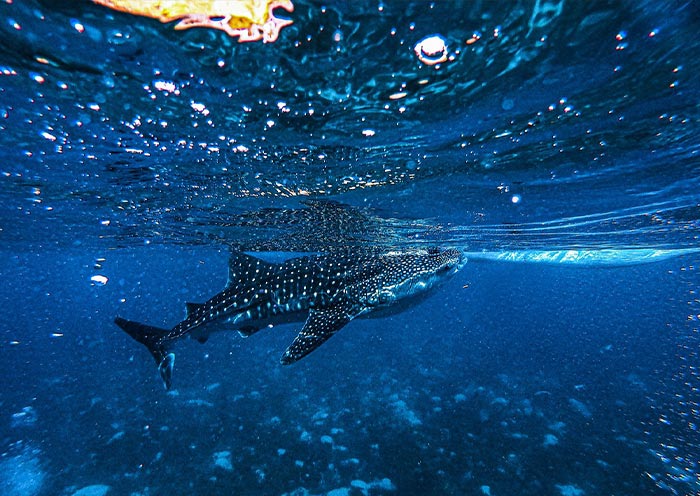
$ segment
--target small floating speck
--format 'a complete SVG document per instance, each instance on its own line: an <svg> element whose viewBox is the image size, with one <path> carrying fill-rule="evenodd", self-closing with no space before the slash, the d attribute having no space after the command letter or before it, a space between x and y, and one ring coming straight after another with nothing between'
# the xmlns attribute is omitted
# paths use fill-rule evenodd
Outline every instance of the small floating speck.
<svg viewBox="0 0 700 496"><path fill-rule="evenodd" d="M407 93L405 92L398 92L390 95L389 98L391 100L396 100L401 99L407 96Z"/></svg>
<svg viewBox="0 0 700 496"><path fill-rule="evenodd" d="M90 278L90 280L96 285L103 286L108 282L108 278L106 276L102 275L95 275Z"/></svg>
<svg viewBox="0 0 700 496"><path fill-rule="evenodd" d="M471 37L470 38L466 40L466 44L469 45L473 44L480 40L481 38L481 33L476 31L474 32L473 32Z"/></svg>
<svg viewBox="0 0 700 496"><path fill-rule="evenodd" d="M71 24L72 26L77 32L82 33L84 32L85 28L83 24L77 20L73 19L71 19Z"/></svg>
<svg viewBox="0 0 700 496"><path fill-rule="evenodd" d="M374 130L370 129L366 129L362 131L363 136L365 136L370 137L375 135L376 133Z"/></svg>
<svg viewBox="0 0 700 496"><path fill-rule="evenodd" d="M155 88L157 90L169 93L179 93L177 87L174 82L158 80L153 83Z"/></svg>
<svg viewBox="0 0 700 496"><path fill-rule="evenodd" d="M59 337L63 337L64 335L64 334L59 332L55 332L51 334L51 337L55 337L53 338Z"/></svg>
<svg viewBox="0 0 700 496"><path fill-rule="evenodd" d="M200 113L205 116L209 116L209 111L205 106L204 104L192 101L190 104L191 108L195 111Z"/></svg>

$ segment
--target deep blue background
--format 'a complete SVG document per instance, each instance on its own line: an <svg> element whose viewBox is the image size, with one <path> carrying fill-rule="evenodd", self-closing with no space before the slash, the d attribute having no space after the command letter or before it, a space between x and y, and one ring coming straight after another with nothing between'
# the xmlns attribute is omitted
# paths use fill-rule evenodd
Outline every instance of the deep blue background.
<svg viewBox="0 0 700 496"><path fill-rule="evenodd" d="M70 496L89 484L107 484L114 495L213 494L379 494L610 495L700 493L698 248L700 237L700 79L700 17L693 1L658 1L358 2L323 4L314 0L296 0L292 23L274 44L241 44L223 33L200 29L177 31L169 24L113 11L86 0L26 0L0 3L0 388L0 495L5 496ZM277 361L301 325L261 332L245 341L236 335L216 335L206 344L178 342L173 393L164 392L149 354L112 324L115 315L159 326L174 326L184 315L185 301L203 301L224 287L230 250L291 252L357 248L404 249L429 246L454 247L489 258L511 251L533 261L533 253L578 249L581 258L559 265L472 261L428 299L389 319L357 320L299 364L283 368ZM436 67L422 64L413 49L427 36L442 36L451 60ZM640 264L639 254L667 250L658 263ZM232 471L215 466L215 453L229 452ZM104 287L90 283L95 274L110 278Z"/></svg>
<svg viewBox="0 0 700 496"><path fill-rule="evenodd" d="M174 325L183 315L183 302L203 300L225 284L227 253L214 250L148 247L87 255L80 249L42 254L10 254L3 258L2 372L16 386L3 391L3 443L22 442L37 447L48 478L47 495L77 484L108 483L119 493L141 490L205 493L234 490L249 494L285 492L303 486L317 493L348 485L351 480L391 479L401 494L476 491L484 483L499 493L516 491L558 494L554 484L573 484L589 493L646 494L658 490L644 473L658 474L664 465L649 450L685 429L659 426L657 416L689 391L676 376L683 367L678 350L688 332L688 302L695 272L681 271L691 260L673 259L659 263L608 269L472 262L419 305L391 318L357 320L299 364L283 368L277 360L299 326L279 327L244 340L235 333L216 335L205 345L183 341L178 347L174 378L177 394L164 392L149 354L112 324L112 317L120 315L162 326ZM31 405L39 419L31 425L10 426L10 414ZM234 473L213 468L213 452L232 450ZM402 400L423 424L411 425L395 404ZM106 286L93 286L89 279L96 271L109 277ZM331 435L344 452L321 443L320 436ZM560 438L557 446L542 447L547 432ZM570 403L573 397L591 412L586 417ZM101 271L93 269L94 258L105 257ZM312 435L311 443L299 441L304 429ZM551 426L558 421L566 423L560 432ZM254 472L259 469L267 474L262 482ZM116 432L124 432L120 439L109 441Z"/></svg>

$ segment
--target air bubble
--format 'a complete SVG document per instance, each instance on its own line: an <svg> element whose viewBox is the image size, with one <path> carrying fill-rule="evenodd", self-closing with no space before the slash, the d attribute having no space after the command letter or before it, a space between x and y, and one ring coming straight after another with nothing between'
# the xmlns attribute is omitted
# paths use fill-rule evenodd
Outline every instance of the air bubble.
<svg viewBox="0 0 700 496"><path fill-rule="evenodd" d="M90 279L94 285L99 286L103 286L107 284L108 280L107 276L101 275L95 275L90 278Z"/></svg>
<svg viewBox="0 0 700 496"><path fill-rule="evenodd" d="M414 52L421 62L427 65L435 65L448 60L448 55L447 42L445 38L438 34L434 34L419 41L414 48Z"/></svg>

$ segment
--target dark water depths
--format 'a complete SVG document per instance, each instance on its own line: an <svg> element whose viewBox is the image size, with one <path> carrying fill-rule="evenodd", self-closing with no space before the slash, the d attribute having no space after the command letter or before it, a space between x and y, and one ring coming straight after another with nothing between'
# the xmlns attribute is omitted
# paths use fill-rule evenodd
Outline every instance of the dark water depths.
<svg viewBox="0 0 700 496"><path fill-rule="evenodd" d="M700 231L700 58L700 12L693 2L294 2L293 22L274 44L240 44L219 31L174 31L170 25L107 10L86 1L16 1L0 3L0 308L0 493L11 496L68 495L93 484L110 485L112 494L412 494L696 494L700 493L698 238ZM292 252L429 247L455 247L467 252L471 262L425 301L392 318L356 321L294 367L280 367L277 359L299 328L291 326L243 339L221 334L205 345L181 343L173 393L162 392L150 357L111 323L115 314L168 328L184 317L184 302L205 300L225 286L228 251L273 252L278 259ZM444 37L450 60L432 67L419 62L413 47L430 34Z"/></svg>

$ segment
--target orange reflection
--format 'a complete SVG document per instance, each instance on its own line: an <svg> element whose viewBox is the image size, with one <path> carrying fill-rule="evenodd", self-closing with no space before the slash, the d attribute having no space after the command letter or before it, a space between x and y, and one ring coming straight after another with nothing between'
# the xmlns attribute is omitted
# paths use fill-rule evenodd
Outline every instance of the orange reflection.
<svg viewBox="0 0 700 496"><path fill-rule="evenodd" d="M291 0L92 0L96 3L120 11L158 19L162 22L180 21L174 28L179 30L197 27L219 29L232 36L238 36L240 41L254 41L273 42L277 39L282 28L292 24L291 20L276 18L273 13L274 8L280 7L289 12L293 11L293 4Z"/></svg>

